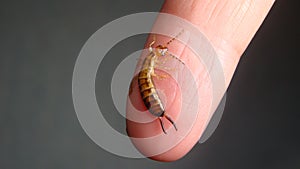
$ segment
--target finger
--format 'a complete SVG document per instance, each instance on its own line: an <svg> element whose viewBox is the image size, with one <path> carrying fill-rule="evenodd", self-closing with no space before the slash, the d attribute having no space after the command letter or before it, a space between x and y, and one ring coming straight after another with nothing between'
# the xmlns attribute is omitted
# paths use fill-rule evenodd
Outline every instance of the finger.
<svg viewBox="0 0 300 169"><path fill-rule="evenodd" d="M241 55L244 51L257 30L263 21L275 0L228 0L222 1L214 0L210 1L200 0L166 0L162 8L161 12L169 13L186 19L195 25L210 41L214 47L217 53L223 69L225 80L225 86L228 86ZM164 161L173 161L182 157L191 150L191 149L199 139L205 128L205 124L210 120L211 114L209 114L211 107L210 103L213 98L211 94L207 89L211 87L211 83L207 76L203 75L205 71L202 71L203 67L195 58L189 49L184 48L178 43L171 44L170 51L179 50L181 60L185 62L186 66L190 68L194 76L198 77L197 80L201 80L203 83L198 83L199 87L197 93L202 95L205 100L201 100L201 106L197 109L202 116L197 116L189 134L185 136L183 140L167 151L150 157L155 160ZM166 97L165 102L167 102L166 108L166 112L176 121L181 110L181 97L184 91L181 92L174 79L170 78L167 80L155 80L156 88L164 91ZM132 137L145 138L150 137L162 133L158 120L149 113L142 114L151 120L151 117L154 121L147 123L138 123L127 119L127 127L128 135ZM153 152L162 149L172 143L174 137L170 136L165 136L158 139L151 143L133 139L133 142L140 151L147 156ZM129 97L135 108L146 111L145 107L139 92L139 87L137 81L133 80ZM127 107L127 115L134 114L133 110ZM158 37L157 41L165 42L164 37ZM165 122L167 129L172 126ZM172 134L179 135L180 132L173 132ZM222 95L219 95L217 99L221 99Z"/></svg>

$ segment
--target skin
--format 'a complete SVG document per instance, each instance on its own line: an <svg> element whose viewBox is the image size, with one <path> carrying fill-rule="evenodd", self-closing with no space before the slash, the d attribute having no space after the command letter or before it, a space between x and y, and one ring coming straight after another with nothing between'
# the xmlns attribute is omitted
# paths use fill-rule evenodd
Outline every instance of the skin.
<svg viewBox="0 0 300 169"><path fill-rule="evenodd" d="M209 0L166 0L160 12L172 14L185 19L194 24L209 40L215 49L221 63L224 74L225 86L223 90L217 98L212 98L211 85L211 80L205 75L204 66L199 63L191 51L178 42L173 42L168 46L169 50L177 54L180 58L192 72L193 76L197 77L198 94L201 94L200 98L201 106L197 109L201 115L195 118L195 122L190 131L182 140L169 150L164 151L164 148L175 142L172 136L180 135L180 129L176 132L170 123L165 120L165 125L168 131L168 135L164 135L158 120L149 113L145 112L140 116L154 120L148 123L140 123L127 119L127 132L130 137L141 138L146 138L161 134L161 136L154 142L145 142L138 140L132 139L132 141L139 151L153 160L162 161L174 161L180 159L189 152L198 141L211 117L210 109L216 109L211 105L212 99L216 99L219 101L227 88L231 80L240 58L263 21L275 0ZM164 74L165 78L161 79L154 77L155 87L164 92L166 97L162 97L163 102L166 102L166 112L176 121L186 119L178 118L181 108L181 101L182 92L174 79L163 72L157 72L158 75ZM136 78L134 78L132 82L129 94L129 99L134 107L139 110L146 110L140 95ZM169 38L158 36L156 42L164 44ZM127 110L127 116L136 116L135 112L128 105ZM162 152L153 156L153 152L161 149ZM146 47L151 43L152 38L149 38ZM157 28L163 25L153 25Z"/></svg>

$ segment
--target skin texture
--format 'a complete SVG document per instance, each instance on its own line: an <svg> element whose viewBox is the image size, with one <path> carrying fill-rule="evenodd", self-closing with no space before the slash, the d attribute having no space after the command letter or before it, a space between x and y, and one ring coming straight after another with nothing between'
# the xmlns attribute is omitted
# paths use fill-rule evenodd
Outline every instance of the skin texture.
<svg viewBox="0 0 300 169"><path fill-rule="evenodd" d="M199 101L202 105L197 108L201 115L195 117L195 122L190 131L178 144L173 136L182 135L181 131L176 132L166 120L165 125L169 133L164 135L158 120L149 113L145 112L140 116L154 120L148 123L140 123L127 119L127 132L130 137L141 138L148 138L159 134L162 136L153 142L145 142L138 140L132 139L132 141L140 152L154 160L163 161L174 161L179 159L189 152L198 141L211 117L210 110L216 108L211 105L212 99L220 100L228 86L235 70L241 55L243 53L266 16L274 1L272 0L212 0L208 1L204 0L166 0L160 12L172 14L183 18L194 24L209 40L215 49L221 63L225 79L225 84L224 91L216 98L212 98L211 83L209 78L206 74L203 65L196 60L192 52L181 44L177 42L173 42L168 46L169 50L177 54L190 70L196 78L198 87L197 91L200 96ZM161 79L155 77L154 80L156 88L163 91L165 97L161 98L166 104L166 111L177 123L186 119L178 118L181 108L181 97L184 90L180 90L174 79L168 77ZM129 94L129 99L134 108L140 110L147 111L140 96L136 77L132 82ZM138 117L131 108L127 105L127 116ZM169 38L158 36L156 42L161 43L165 43ZM175 146L165 152L164 149L169 144L173 144L176 142ZM153 152L161 149L162 153L153 155ZM146 47L151 43L152 39L149 37ZM156 74L163 74L167 76L163 71Z"/></svg>

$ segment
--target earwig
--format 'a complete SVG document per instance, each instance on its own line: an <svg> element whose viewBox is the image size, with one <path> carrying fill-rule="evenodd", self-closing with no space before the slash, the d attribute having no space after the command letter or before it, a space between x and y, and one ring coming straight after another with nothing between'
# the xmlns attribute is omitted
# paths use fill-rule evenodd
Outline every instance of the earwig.
<svg viewBox="0 0 300 169"><path fill-rule="evenodd" d="M139 73L138 78L138 83L141 96L146 107L150 113L158 118L160 122L161 127L164 133L167 134L166 130L165 129L163 121L163 117L165 117L174 127L177 132L177 128L175 122L165 113L165 109L159 96L155 87L155 85L153 81L153 76L155 76L154 68L155 66L156 61L159 57L163 56L167 53L168 49L166 46L170 44L173 41L183 32L180 32L180 33L169 41L165 46L161 45L159 45L154 48L152 46L155 42L155 36L153 41L149 46L149 55L147 55L143 62L141 70ZM182 61L175 57L176 56L170 55L174 58L178 60L182 63L184 63Z"/></svg>

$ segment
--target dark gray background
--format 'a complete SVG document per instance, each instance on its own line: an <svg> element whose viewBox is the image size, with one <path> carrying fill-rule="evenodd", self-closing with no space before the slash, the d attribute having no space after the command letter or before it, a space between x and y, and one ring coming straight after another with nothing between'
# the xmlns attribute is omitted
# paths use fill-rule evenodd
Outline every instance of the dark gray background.
<svg viewBox="0 0 300 169"><path fill-rule="evenodd" d="M163 163L152 161L148 159L129 159L116 156L101 149L89 139L82 129L76 117L72 103L71 84L73 67L79 52L86 40L99 28L112 20L125 15L137 12L154 11L159 11L162 1L118 0L71 1L43 0L12 1L1 1L0 8L0 144L0 169L8 169L29 168L33 169L46 168L70 168L74 169L87 168L167 168L176 169L181 168L224 169L246 169L261 168L265 169L300 168L299 108L299 54L296 50L299 45L299 19L297 10L298 4L282 0L277 2L246 51L243 55L228 91L226 107L222 120L213 136L206 143L196 145L190 153L181 160L171 163ZM146 36L137 36L118 46L124 50L141 48ZM110 121L114 127L122 130L125 124L122 118ZM114 50L119 56L123 55L122 50ZM106 117L112 119L114 115Z"/></svg>

